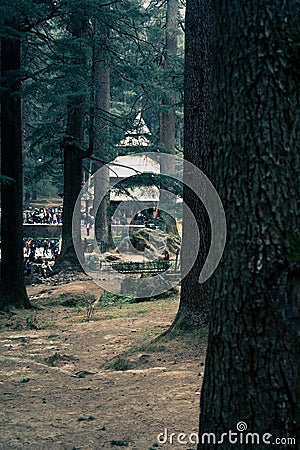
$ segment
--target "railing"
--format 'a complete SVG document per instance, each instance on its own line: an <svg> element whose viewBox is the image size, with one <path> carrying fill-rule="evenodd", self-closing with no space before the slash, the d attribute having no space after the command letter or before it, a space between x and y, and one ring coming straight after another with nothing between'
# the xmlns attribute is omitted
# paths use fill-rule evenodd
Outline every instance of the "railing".
<svg viewBox="0 0 300 450"><path fill-rule="evenodd" d="M167 270L171 267L171 262L163 260L157 260L143 263L141 262L126 262L112 263L111 267L115 270L121 273L154 273L163 272Z"/></svg>

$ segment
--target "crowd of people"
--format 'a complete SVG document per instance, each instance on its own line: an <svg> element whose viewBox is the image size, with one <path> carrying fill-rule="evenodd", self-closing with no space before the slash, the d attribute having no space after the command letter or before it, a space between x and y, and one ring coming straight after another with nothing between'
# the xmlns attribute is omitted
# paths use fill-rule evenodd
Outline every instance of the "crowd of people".
<svg viewBox="0 0 300 450"><path fill-rule="evenodd" d="M31 209L27 210L23 212L23 224L49 224L53 225L62 224L63 216L63 209L60 205L59 207L43 207ZM146 210L137 214L134 218L132 222L141 225L145 225L149 222L152 222L161 219L160 210L157 208L151 208L151 207ZM89 231L92 227L94 222L94 218L90 214L82 213L81 220L82 226L86 226L87 230L87 234L89 237ZM124 216L122 217L112 217L112 225L126 225L131 222L131 221Z"/></svg>
<svg viewBox="0 0 300 450"><path fill-rule="evenodd" d="M34 262L37 256L49 257L49 256L56 260L59 254L59 240L57 239L50 240L46 239L43 240L39 239L28 239L23 241L24 251L24 256L27 257ZM39 255L36 254L39 253Z"/></svg>
<svg viewBox="0 0 300 450"><path fill-rule="evenodd" d="M49 208L45 207L35 208L31 210L27 210L23 212L23 224L51 224L56 225L62 223L63 213L62 207L60 206L58 207L51 207Z"/></svg>
<svg viewBox="0 0 300 450"><path fill-rule="evenodd" d="M33 264L35 263L38 272L40 267L43 278L46 278L48 274L52 271L52 269L48 261L49 257L55 262L59 255L59 248L60 244L58 239L51 240L45 239L44 240L38 239L28 239L24 241L24 267L25 275L30 276L32 272L33 268Z"/></svg>
<svg viewBox="0 0 300 450"><path fill-rule="evenodd" d="M52 269L48 261L50 259L56 261L59 255L59 239L54 239L50 240L46 239L37 239L31 238L23 241L24 251L24 267L25 275L31 275L33 269L41 274L45 278L52 273ZM23 220L25 224L61 224L63 212L62 207L42 207L24 211L23 216ZM134 223L146 226L162 219L158 208L148 208L147 210L141 211L136 215L131 223ZM86 227L86 236L90 237L90 231L94 224L94 218L90 214L82 213L81 224ZM124 217L120 218L112 218L112 224L125 225L130 221ZM105 249L105 243L101 240L101 252L104 253ZM164 252L164 259L168 261L169 257L168 252ZM85 238L84 251L86 250L88 243Z"/></svg>

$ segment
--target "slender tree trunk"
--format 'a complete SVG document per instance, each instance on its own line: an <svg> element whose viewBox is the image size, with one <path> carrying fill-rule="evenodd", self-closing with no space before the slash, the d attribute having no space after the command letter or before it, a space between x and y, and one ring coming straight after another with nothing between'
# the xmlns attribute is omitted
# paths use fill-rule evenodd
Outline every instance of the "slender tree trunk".
<svg viewBox="0 0 300 450"><path fill-rule="evenodd" d="M160 114L160 145L166 149L169 153L174 154L175 152L176 130L176 110L175 105L176 101L176 97L171 89L162 96L162 110ZM166 21L165 48L165 53L164 66L166 70L171 70L172 63L170 59L177 54L178 16L178 0L167 0ZM163 215L167 232L178 235L178 231L176 226L176 222L172 215ZM168 210L173 203L172 200L167 191L162 191L160 194L160 204ZM175 174L175 166L170 161L166 164L164 159L162 159L161 166L161 172L170 175Z"/></svg>
<svg viewBox="0 0 300 450"><path fill-rule="evenodd" d="M110 113L110 68L108 58L107 50L109 43L109 37L108 30L101 30L101 33L96 30L98 36L94 56L94 73L95 95L95 117L94 122L95 124L94 139L95 156L105 161L109 161L111 153L109 149L109 128L106 115ZM104 241L106 249L113 247L111 227L110 188L110 178L109 169L106 168L101 171L101 177L94 176L94 192L95 200L100 197L104 197L97 211L95 218L95 232L97 243ZM95 172L104 165L99 161L94 161L94 170Z"/></svg>
<svg viewBox="0 0 300 450"><path fill-rule="evenodd" d="M184 159L193 164L207 174L208 170L208 148L210 108L211 62L211 2L207 1L187 1L186 22L185 65L184 134ZM182 281L180 304L178 312L172 327L186 327L206 325L208 320L209 300L209 292L207 284L199 284L198 280L208 252L210 240L210 227L206 210L195 194L184 186L183 195L183 236L181 257L183 269L190 259L191 222L186 210L187 206L191 210L197 222L200 235L199 252L192 270L188 274ZM184 165L184 179L189 176Z"/></svg>
<svg viewBox="0 0 300 450"><path fill-rule="evenodd" d="M21 84L18 78L20 69L21 51L20 38L1 38L1 78L3 76L1 100L1 164L2 174L12 179L7 183L2 183L1 190L1 271L0 310L8 310L12 307L29 308L30 304L26 291L24 281L23 240L23 183L22 150L21 107L20 90Z"/></svg>
<svg viewBox="0 0 300 450"><path fill-rule="evenodd" d="M75 249L74 245L72 232L73 218L73 214L77 198L80 192L82 184L82 151L78 144L80 141L80 136L78 136L78 129L79 131L82 124L81 114L78 110L78 117L73 119L71 111L69 114L69 123L67 129L67 133L70 138L71 139L65 138L63 146L64 146L64 186L63 209L62 242L62 246L61 253L55 265L55 269L61 270L71 268L81 269ZM80 247L78 244L77 251L80 251ZM78 236L77 242L81 242L80 241ZM80 220L80 216L76 221Z"/></svg>
<svg viewBox="0 0 300 450"><path fill-rule="evenodd" d="M222 433L237 432L237 424L242 421L247 424L247 432L259 434L260 438L251 448L263 449L271 447L262 442L262 435L271 433L270 443L277 438L299 438L299 309L299 282L291 275L294 264L299 269L300 254L292 265L287 242L299 232L300 211L299 136L300 132L298 59L294 44L299 37L299 2L280 0L243 0L236 2L214 0L215 24L215 76L211 141L212 178L222 198L227 216L228 240L221 265L214 278L213 298L206 367L201 399L200 433L215 433L220 440ZM199 449L244 449L246 445L238 432L238 442L233 446L225 436L223 443L199 444ZM293 301L293 290L297 292L298 303ZM288 448L282 443L277 448Z"/></svg>
<svg viewBox="0 0 300 450"><path fill-rule="evenodd" d="M175 95L171 92L166 92L162 99L162 111L160 115L160 145L165 148L171 153L175 153L176 125L176 110L174 105L176 101ZM174 57L177 53L178 15L178 0L167 0L166 25L165 57L164 62L164 66L166 69L170 68L170 58Z"/></svg>
<svg viewBox="0 0 300 450"><path fill-rule="evenodd" d="M28 209L28 208L30 204L30 192L25 192L24 199L24 209Z"/></svg>
<svg viewBox="0 0 300 450"><path fill-rule="evenodd" d="M71 80L71 94L68 100L67 111L67 120L66 135L63 142L64 160L64 186L63 209L62 242L61 254L55 264L55 269L74 268L81 270L81 266L76 253L73 240L72 223L76 231L75 242L77 243L76 248L79 253L79 259L83 258L80 234L80 211L78 211L74 221L78 224L73 223L73 214L77 198L80 193L82 185L82 160L89 156L89 152L83 150L84 140L85 115L86 107L86 95L79 92L79 87L75 81L76 77L81 77L83 85L83 72L86 60L85 49L80 47L80 55L73 55L74 75L74 80ZM83 37L87 29L87 24L86 17L82 18L80 11L74 10L70 18L69 29L73 36L74 41L79 41ZM81 85L81 90L84 89Z"/></svg>

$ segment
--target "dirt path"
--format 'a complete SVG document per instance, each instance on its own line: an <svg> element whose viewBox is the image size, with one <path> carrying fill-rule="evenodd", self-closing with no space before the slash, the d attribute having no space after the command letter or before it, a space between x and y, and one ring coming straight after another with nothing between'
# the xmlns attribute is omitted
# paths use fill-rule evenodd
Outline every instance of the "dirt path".
<svg viewBox="0 0 300 450"><path fill-rule="evenodd" d="M30 311L18 312L10 318L0 316L0 337L1 345L0 368L1 423L0 436L0 449L48 450L53 449L115 449L123 447L140 450L157 449L196 449L194 444L178 444L176 435L173 444L157 443L157 435L167 429L169 434L183 432L188 435L197 431L200 387L202 378L206 340L204 335L187 334L153 343L153 339L162 333L172 321L178 306L178 296L162 300L135 304L127 303L115 305L98 305L89 323L86 319L85 299L99 296L99 287L88 279L57 286L41 285L30 287L28 291L42 309L34 313Z"/></svg>

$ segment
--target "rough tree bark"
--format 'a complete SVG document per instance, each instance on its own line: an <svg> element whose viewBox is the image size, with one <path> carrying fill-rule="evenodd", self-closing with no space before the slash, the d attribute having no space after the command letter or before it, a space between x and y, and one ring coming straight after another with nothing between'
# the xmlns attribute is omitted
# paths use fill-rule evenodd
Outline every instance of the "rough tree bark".
<svg viewBox="0 0 300 450"><path fill-rule="evenodd" d="M201 399L200 433L215 433L218 439L229 430L237 431L237 422L244 421L248 425L247 432L258 433L262 439L264 433L272 434L271 443L276 438L299 437L299 277L295 277L295 263L299 271L299 259L292 264L289 255L288 241L299 232L300 191L299 140L300 127L299 116L299 46L299 2L280 0L242 0L238 2L213 0L215 20L213 115L211 142L212 179L222 198L227 216L228 240L222 262L213 280L213 298L206 367ZM238 441L233 447L226 436L223 443L200 443L198 449L245 449L245 441L241 444L238 432ZM263 449L270 447L257 439L251 448ZM295 288L297 292L298 304L291 293ZM287 447L283 444L276 447L282 449ZM298 375L298 399L296 392Z"/></svg>
<svg viewBox="0 0 300 450"><path fill-rule="evenodd" d="M193 164L207 174L208 170L208 148L210 108L211 62L211 1L187 1L186 18L185 69L184 104L184 159ZM189 207L197 221L200 237L198 256L192 269L182 281L180 304L179 309L171 329L175 327L187 328L207 324L209 305L209 292L207 284L199 284L198 279L208 251L210 240L210 231L209 220L204 207L195 194L189 189L184 186L183 193L184 206L183 213L183 233L181 259L183 268L188 262L190 257L189 252L190 245L186 244L191 240L189 219L184 208ZM184 167L184 179L189 176Z"/></svg>
<svg viewBox="0 0 300 450"><path fill-rule="evenodd" d="M21 109L20 89L21 43L16 33L16 37L1 37L1 71L2 83L1 104L1 163L2 175L9 177L10 181L1 185L1 271L0 310L8 310L12 307L23 308L29 308L30 304L26 291L24 280L23 241L23 183Z"/></svg>

